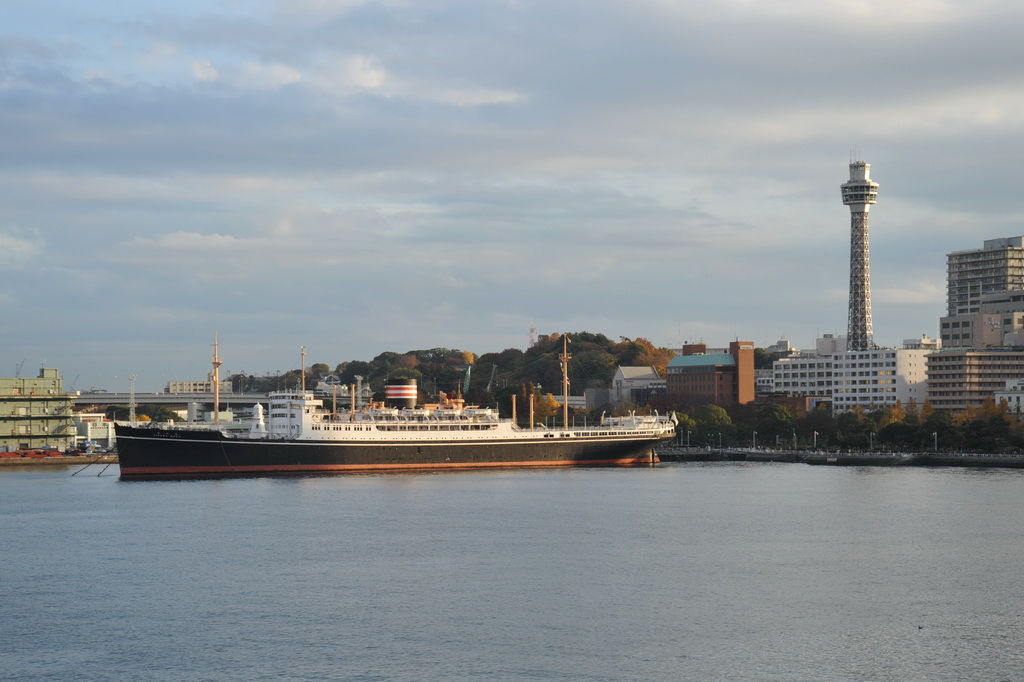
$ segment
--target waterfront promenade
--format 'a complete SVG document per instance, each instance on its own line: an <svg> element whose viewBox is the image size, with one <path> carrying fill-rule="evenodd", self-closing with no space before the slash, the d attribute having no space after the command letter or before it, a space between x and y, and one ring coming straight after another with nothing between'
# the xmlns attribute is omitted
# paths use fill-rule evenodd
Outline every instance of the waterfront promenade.
<svg viewBox="0 0 1024 682"><path fill-rule="evenodd" d="M931 466L1024 468L1024 454L1018 453L1000 454L989 453L907 452L837 452L818 450L801 450L761 448L720 448L673 446L664 446L657 449L659 458L664 462L731 461L799 463L815 465L848 466Z"/></svg>

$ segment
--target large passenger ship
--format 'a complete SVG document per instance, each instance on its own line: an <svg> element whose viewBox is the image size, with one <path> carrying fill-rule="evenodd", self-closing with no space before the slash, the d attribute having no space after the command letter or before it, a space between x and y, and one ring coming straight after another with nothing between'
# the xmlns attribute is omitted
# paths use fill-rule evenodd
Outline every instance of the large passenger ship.
<svg viewBox="0 0 1024 682"><path fill-rule="evenodd" d="M269 393L269 410L256 405L248 433L233 433L215 424L200 426L116 426L120 471L124 479L349 472L504 467L629 466L657 463L654 445L675 435L675 416L635 415L602 418L597 425L579 426L569 424L567 400L563 400L562 427L533 426L532 409L528 426L520 427L514 419L501 419L495 409L465 405L460 398L447 398L434 404L416 405L416 383L408 380L386 386L388 402L340 412L324 406L324 400L305 390ZM563 398L568 391L567 369L568 353L562 351Z"/></svg>

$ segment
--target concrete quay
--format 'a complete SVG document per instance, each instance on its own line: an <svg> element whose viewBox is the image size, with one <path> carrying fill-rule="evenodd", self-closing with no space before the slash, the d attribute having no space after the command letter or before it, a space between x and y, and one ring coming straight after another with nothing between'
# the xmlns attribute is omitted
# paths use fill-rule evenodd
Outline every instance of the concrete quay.
<svg viewBox="0 0 1024 682"><path fill-rule="evenodd" d="M0 470L4 467L22 467L29 466L33 467L44 466L65 466L94 464L113 464L119 462L116 454L107 453L100 455L77 455L54 457L32 457L28 456L14 457L0 457Z"/></svg>
<svg viewBox="0 0 1024 682"><path fill-rule="evenodd" d="M659 459L664 462L734 461L799 463L828 466L907 466L930 467L976 467L1024 468L1024 454L964 453L942 453L930 452L908 453L868 452L840 452L735 448L722 448L663 446L656 449Z"/></svg>

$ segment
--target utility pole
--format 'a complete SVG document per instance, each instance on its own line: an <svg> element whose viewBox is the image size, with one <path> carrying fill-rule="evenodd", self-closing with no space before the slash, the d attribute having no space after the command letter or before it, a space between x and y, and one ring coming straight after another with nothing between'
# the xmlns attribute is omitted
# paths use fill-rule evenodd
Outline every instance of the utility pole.
<svg viewBox="0 0 1024 682"><path fill-rule="evenodd" d="M222 364L219 355L219 342L218 333L215 333L213 346L212 369L212 391L213 389L214 413L212 423L219 426L220 422L219 414L220 412L220 390L219 369Z"/></svg>
<svg viewBox="0 0 1024 682"><path fill-rule="evenodd" d="M129 404L129 421L131 426L136 426L136 409L135 386L136 375L133 374L129 376L130 387Z"/></svg>

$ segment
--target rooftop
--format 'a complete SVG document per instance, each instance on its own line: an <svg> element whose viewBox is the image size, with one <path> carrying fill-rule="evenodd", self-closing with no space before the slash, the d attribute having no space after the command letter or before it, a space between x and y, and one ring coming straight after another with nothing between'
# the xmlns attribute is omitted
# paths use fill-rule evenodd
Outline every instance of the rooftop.
<svg viewBox="0 0 1024 682"><path fill-rule="evenodd" d="M725 353L715 353L713 354L701 354L677 356L670 361L668 367L689 367L715 365L735 365L735 360L731 354Z"/></svg>

